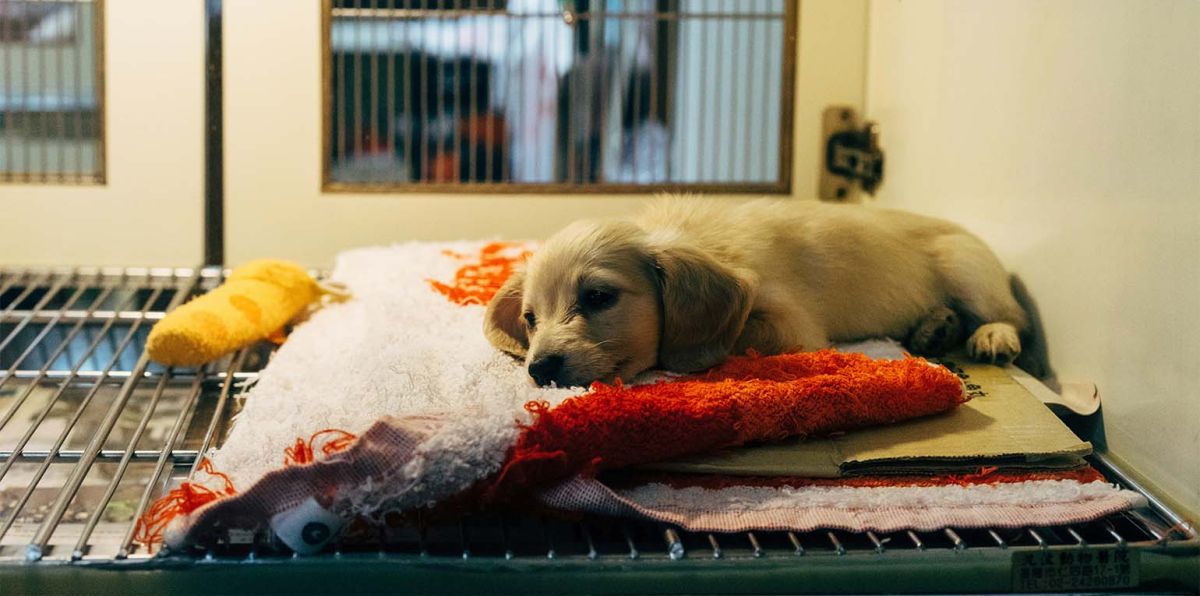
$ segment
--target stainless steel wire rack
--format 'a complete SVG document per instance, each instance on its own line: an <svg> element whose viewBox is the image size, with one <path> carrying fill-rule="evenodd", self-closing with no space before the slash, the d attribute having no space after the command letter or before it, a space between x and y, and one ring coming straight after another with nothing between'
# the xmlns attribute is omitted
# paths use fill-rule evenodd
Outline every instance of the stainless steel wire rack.
<svg viewBox="0 0 1200 596"><path fill-rule="evenodd" d="M324 556L296 559L267 531L234 537L199 553L162 553L134 542L135 521L148 505L194 471L203 452L221 442L238 407L240 385L253 379L271 355L271 345L253 346L200 369L164 368L147 360L142 348L149 328L171 308L221 282L221 269L77 269L0 269L0 586L12 581L19 591L69 591L81 581L98 591L127 589L145 581L180 591L210 589L216 576L274 591L345 591L337 579L352 571L361 590L385 589L402 576L410 587L439 591L768 591L1084 589L1110 587L1150 587L1191 590L1200 580L1200 541L1193 527L1100 454L1091 462L1111 480L1147 495L1148 506L1084 524L1013 529L945 528L934 532L854 533L840 531L698 534L659 524L604 518L562 519L524 515L476 516L451 525L397 521L352 544L336 542ZM530 571L506 575L503 585L483 579L483 571Z"/></svg>

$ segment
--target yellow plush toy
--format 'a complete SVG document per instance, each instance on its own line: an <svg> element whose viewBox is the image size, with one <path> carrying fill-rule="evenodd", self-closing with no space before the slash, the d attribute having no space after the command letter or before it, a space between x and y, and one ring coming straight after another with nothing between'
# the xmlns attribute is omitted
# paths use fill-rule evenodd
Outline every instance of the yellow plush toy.
<svg viewBox="0 0 1200 596"><path fill-rule="evenodd" d="M148 337L146 348L151 359L169 366L196 366L216 359L232 351L280 333L284 326L327 293L345 296L318 283L302 267L286 261L264 259L250 262L234 269L223 284L173 310L154 326Z"/></svg>

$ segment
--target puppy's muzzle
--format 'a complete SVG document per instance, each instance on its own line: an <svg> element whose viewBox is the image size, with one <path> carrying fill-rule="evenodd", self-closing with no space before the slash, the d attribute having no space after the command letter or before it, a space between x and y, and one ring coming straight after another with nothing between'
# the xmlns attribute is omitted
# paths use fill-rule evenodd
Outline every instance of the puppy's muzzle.
<svg viewBox="0 0 1200 596"><path fill-rule="evenodd" d="M528 366L528 373L539 386L549 386L552 382L562 385L562 374L564 369L565 359L562 355L549 355L547 356L541 356L530 362Z"/></svg>

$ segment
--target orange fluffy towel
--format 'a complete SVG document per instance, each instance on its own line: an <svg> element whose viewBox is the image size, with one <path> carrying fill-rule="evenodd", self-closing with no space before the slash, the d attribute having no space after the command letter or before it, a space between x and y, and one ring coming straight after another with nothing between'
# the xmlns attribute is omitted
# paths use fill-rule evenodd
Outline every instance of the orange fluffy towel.
<svg viewBox="0 0 1200 596"><path fill-rule="evenodd" d="M960 380L947 370L914 357L898 361L877 361L860 354L824 350L813 353L733 358L705 374L675 381L630 387L595 385L590 392L570 399L553 408L533 403L536 420L520 437L506 466L489 491L491 499L520 494L576 474L658 461L755 442L777 441L789 437L823 435L944 412L966 401Z"/></svg>

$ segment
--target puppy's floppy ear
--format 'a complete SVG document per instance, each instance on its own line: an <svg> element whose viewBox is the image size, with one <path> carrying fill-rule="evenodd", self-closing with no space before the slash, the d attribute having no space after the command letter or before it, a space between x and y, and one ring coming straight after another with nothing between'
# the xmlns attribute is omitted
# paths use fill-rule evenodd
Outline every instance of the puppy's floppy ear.
<svg viewBox="0 0 1200 596"><path fill-rule="evenodd" d="M683 246L673 246L650 251L660 287L663 325L659 349L659 364L666 369L679 372L693 372L706 369L725 360L742 331L748 316L757 282L749 272L739 272L721 264L700 249Z"/></svg>
<svg viewBox="0 0 1200 596"><path fill-rule="evenodd" d="M522 270L513 273L489 303L485 314L484 327L485 336L496 348L518 358L524 358L528 348L528 340L526 328L522 320L522 299L525 274Z"/></svg>

